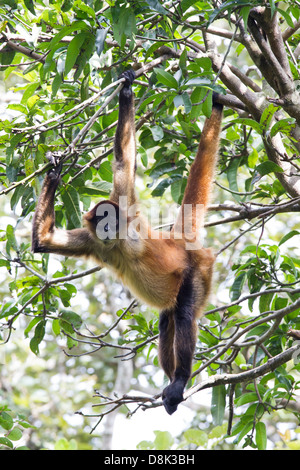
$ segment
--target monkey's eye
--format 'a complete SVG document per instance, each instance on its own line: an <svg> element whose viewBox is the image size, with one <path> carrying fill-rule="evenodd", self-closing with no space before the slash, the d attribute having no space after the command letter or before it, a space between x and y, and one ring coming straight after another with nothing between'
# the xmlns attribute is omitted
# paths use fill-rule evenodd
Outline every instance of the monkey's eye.
<svg viewBox="0 0 300 470"><path fill-rule="evenodd" d="M119 226L119 221L116 213L111 213L108 211L104 211L103 215L95 217L96 233L99 239L103 241L116 239L118 234Z"/></svg>

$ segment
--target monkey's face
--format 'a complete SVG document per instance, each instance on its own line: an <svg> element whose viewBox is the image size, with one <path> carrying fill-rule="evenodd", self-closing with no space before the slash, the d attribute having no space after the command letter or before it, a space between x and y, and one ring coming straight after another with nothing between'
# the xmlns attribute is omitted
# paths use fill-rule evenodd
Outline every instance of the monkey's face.
<svg viewBox="0 0 300 470"><path fill-rule="evenodd" d="M127 217L120 208L119 205L111 201L107 200L99 202L91 211L84 215L84 223L97 239L105 243L116 240L120 238L120 233L122 233L127 226Z"/></svg>

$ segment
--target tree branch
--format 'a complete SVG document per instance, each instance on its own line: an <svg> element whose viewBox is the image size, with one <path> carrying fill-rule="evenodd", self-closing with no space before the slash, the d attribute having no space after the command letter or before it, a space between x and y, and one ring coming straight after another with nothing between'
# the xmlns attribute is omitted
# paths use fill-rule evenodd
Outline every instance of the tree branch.
<svg viewBox="0 0 300 470"><path fill-rule="evenodd" d="M193 386L184 393L184 400L186 400L193 395L205 389L215 387L221 385L233 385L251 381L266 374L274 370L280 366L291 360L296 353L300 354L300 345L296 344L287 350L270 359L264 364L247 371L236 374L220 374L214 375L203 381ZM110 409L102 413L95 415L87 415L80 412L78 413L86 416L99 418L97 425L100 423L104 416L114 411L122 406L134 403L137 405L134 411L127 414L131 415L134 414L137 410L141 408L144 410L162 406L163 402L159 399L161 394L153 396L137 395L132 395L124 394L124 396L112 398L103 396L100 392L95 395L106 400L101 403L93 405L93 407L106 406L114 405Z"/></svg>
<svg viewBox="0 0 300 470"><path fill-rule="evenodd" d="M255 368L251 369L247 371L236 374L226 374L214 375L210 377L206 380L195 385L186 391L184 395L185 399L202 390L220 385L234 384L246 382L251 381L266 374L274 370L280 366L291 360L294 354L300 352L300 344L296 344L285 351L270 359L264 364Z"/></svg>

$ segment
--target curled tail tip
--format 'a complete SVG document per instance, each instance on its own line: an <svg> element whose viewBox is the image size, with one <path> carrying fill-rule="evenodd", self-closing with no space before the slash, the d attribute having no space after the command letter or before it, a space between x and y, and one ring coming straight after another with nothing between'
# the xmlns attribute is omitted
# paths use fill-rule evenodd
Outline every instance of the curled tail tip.
<svg viewBox="0 0 300 470"><path fill-rule="evenodd" d="M214 108L220 111L221 112L223 111L223 107L224 107L222 103L220 103L219 98L219 93L215 92L213 92L213 99L212 97L213 103L213 108Z"/></svg>

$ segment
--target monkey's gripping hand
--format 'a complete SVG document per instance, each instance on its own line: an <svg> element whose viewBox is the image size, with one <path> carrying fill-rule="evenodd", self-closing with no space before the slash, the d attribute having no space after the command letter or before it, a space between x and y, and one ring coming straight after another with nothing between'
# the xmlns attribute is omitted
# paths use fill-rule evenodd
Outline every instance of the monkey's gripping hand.
<svg viewBox="0 0 300 470"><path fill-rule="evenodd" d="M125 78L124 87L129 88L132 84L134 82L135 76L135 71L132 69L125 71L119 76L119 79L124 78Z"/></svg>
<svg viewBox="0 0 300 470"><path fill-rule="evenodd" d="M49 151L49 152L46 153L46 157L53 166L47 173L48 177L52 180L60 180L60 176L62 168L62 164L59 158L59 156Z"/></svg>
<svg viewBox="0 0 300 470"><path fill-rule="evenodd" d="M135 77L135 73L133 69L129 69L131 70L124 71L119 77L119 79L124 78L125 78L124 86L123 87L120 93L121 100L123 98L121 97L128 98L126 99L131 98L132 94L132 91L131 86L134 81Z"/></svg>

